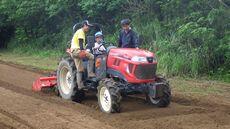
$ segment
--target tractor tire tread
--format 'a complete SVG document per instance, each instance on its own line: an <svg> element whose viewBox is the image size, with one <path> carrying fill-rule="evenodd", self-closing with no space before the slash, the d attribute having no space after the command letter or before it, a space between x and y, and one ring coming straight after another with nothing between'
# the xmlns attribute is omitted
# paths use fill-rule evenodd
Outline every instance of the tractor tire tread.
<svg viewBox="0 0 230 129"><path fill-rule="evenodd" d="M164 88L164 92L163 90L164 95L163 96L157 104L153 104L159 107L166 107L170 104L171 100L171 89L169 83L166 79L162 77L158 77L156 80L156 82L161 83L163 83L165 87ZM147 96L147 100L150 104L151 102L151 101L149 97L150 96Z"/></svg>
<svg viewBox="0 0 230 129"><path fill-rule="evenodd" d="M100 85L98 87L98 91L104 86L106 86L109 90L111 94L112 102L112 106L111 113L119 113L121 111L120 102L122 98L121 94L120 93L119 87L118 87L116 82L115 82L111 79L105 78L107 79L103 79L100 81ZM98 97L100 96L98 95L97 95Z"/></svg>
<svg viewBox="0 0 230 129"><path fill-rule="evenodd" d="M74 77L72 84L75 85L72 92L70 97L69 99L71 100L79 103L84 99L85 95L84 91L79 91L77 87L76 72L77 72L73 59L69 56L65 57L63 57L61 61L60 60L59 65L64 62L66 63L66 64L70 69L72 77ZM61 96L60 91L58 92L59 96Z"/></svg>

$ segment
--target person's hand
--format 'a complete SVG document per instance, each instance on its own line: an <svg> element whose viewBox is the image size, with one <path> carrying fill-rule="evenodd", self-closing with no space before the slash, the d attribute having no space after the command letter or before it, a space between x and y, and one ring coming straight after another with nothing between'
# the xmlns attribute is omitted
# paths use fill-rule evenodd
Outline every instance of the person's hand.
<svg viewBox="0 0 230 129"><path fill-rule="evenodd" d="M105 42L103 39L100 39L99 43L102 44Z"/></svg>
<svg viewBox="0 0 230 129"><path fill-rule="evenodd" d="M93 50L97 50L98 48L99 47L94 47Z"/></svg>
<svg viewBox="0 0 230 129"><path fill-rule="evenodd" d="M90 52L90 49L86 49L86 52Z"/></svg>
<svg viewBox="0 0 230 129"><path fill-rule="evenodd" d="M85 50L81 50L79 54L79 56L81 59L86 57L86 51Z"/></svg>

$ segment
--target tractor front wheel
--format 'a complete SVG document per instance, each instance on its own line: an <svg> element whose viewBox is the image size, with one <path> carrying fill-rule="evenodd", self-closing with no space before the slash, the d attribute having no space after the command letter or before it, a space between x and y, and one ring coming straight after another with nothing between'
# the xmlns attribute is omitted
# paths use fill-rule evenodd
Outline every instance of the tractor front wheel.
<svg viewBox="0 0 230 129"><path fill-rule="evenodd" d="M146 98L149 103L153 105L155 105L159 107L166 107L170 104L171 100L171 89L169 84L166 80L165 78L159 77L156 80L157 83L162 83L162 93L163 95L159 98L153 98L155 97L148 95L150 94L146 94ZM159 92L157 91L156 91L154 92Z"/></svg>
<svg viewBox="0 0 230 129"><path fill-rule="evenodd" d="M120 112L120 104L121 98L122 98L118 87L116 82L111 79L104 79L100 81L100 85L98 87L98 95L97 93L98 101L99 105L101 110L106 113L116 113Z"/></svg>

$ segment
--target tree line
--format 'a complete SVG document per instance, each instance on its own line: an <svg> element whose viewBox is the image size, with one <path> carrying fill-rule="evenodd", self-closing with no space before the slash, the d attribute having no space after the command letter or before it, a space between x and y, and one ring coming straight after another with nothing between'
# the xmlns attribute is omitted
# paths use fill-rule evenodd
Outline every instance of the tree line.
<svg viewBox="0 0 230 129"><path fill-rule="evenodd" d="M85 19L102 24L107 40L111 40L112 42L116 42L117 37L120 27L120 20L124 18L130 18L132 21L132 27L140 36L143 40L142 47L153 51L157 54L159 63L159 69L163 72L170 75L183 75L196 76L204 74L212 75L217 74L225 75L229 78L230 68L230 9L230 1L226 0L139 0L1 0L0 7L0 32L1 42L4 40L8 49L22 48L29 48L25 50L30 52L30 49L54 49L61 52L66 46L66 42L72 37L72 25L77 22L81 21ZM3 34L7 31L7 37Z"/></svg>

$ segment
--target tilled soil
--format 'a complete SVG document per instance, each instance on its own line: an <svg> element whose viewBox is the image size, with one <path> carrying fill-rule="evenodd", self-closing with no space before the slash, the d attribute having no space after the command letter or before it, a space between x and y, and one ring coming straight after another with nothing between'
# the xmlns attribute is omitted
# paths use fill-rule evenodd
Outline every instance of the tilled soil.
<svg viewBox="0 0 230 129"><path fill-rule="evenodd" d="M32 83L37 77L42 76L39 73L12 66L5 64L0 64L0 129L57 129L111 129L115 128L120 129L230 129L230 102L229 98L222 97L210 96L203 98L194 99L184 96L183 93L174 93L172 102L170 106L166 108L160 108L154 107L146 103L142 97L128 97L123 99L122 104L122 112L115 114L105 114L100 111L97 104L97 99L95 95L89 94L81 104L64 100L56 96L52 93L36 93L31 91Z"/></svg>

